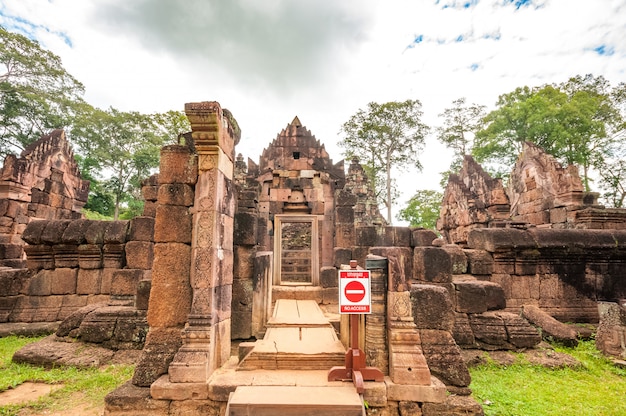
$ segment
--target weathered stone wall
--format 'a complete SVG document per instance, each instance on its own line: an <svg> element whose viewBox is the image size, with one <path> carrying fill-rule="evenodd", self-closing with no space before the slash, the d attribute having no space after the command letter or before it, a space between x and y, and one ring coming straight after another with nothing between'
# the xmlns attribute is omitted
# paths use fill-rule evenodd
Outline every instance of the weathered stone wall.
<svg viewBox="0 0 626 416"><path fill-rule="evenodd" d="M623 277L626 269L626 232L622 230L557 230L534 228L523 230L505 228L476 230L471 232L468 241L469 272L481 279L497 283L503 288L506 301L507 310L517 313L522 305L529 304L537 306L563 322L598 322L597 301L626 298L626 281Z"/></svg>
<svg viewBox="0 0 626 416"><path fill-rule="evenodd" d="M74 219L81 218L80 209L86 204L90 183L81 179L72 151L65 137L63 130L55 130L48 135L43 136L24 150L19 158L14 155L7 156L0 172L0 267L20 268L24 267L22 234L30 220L41 219L51 220L58 219Z"/></svg>
<svg viewBox="0 0 626 416"><path fill-rule="evenodd" d="M437 224L437 228L448 242L458 244L465 244L468 234L472 229L489 227L501 221L508 220L510 207L508 198L503 187L501 179L492 179L471 156L465 156L461 170L458 174L451 174L444 194L439 218Z"/></svg>
<svg viewBox="0 0 626 416"><path fill-rule="evenodd" d="M0 322L44 322L61 321L79 309L87 305L115 300L137 304L138 309L145 311L149 291L150 271L152 264L152 235L153 219L149 217L138 217L130 221L116 221L110 222L81 219L75 220L30 221L22 236L26 243L27 269L7 269L0 271Z"/></svg>
<svg viewBox="0 0 626 416"><path fill-rule="evenodd" d="M564 167L551 156L535 145L527 142L512 171L507 192L511 202L511 211L510 216L512 221L558 229L570 228L587 229L626 229L626 210L618 209L606 209L597 203L598 193L590 192L585 192L576 166L572 165Z"/></svg>

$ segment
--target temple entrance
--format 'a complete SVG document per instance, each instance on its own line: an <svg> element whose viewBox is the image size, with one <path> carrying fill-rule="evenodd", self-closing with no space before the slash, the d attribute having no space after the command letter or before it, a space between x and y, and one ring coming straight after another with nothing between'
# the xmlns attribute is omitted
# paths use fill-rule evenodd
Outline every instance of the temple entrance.
<svg viewBox="0 0 626 416"><path fill-rule="evenodd" d="M276 215L274 221L274 285L319 285L318 217L313 215Z"/></svg>

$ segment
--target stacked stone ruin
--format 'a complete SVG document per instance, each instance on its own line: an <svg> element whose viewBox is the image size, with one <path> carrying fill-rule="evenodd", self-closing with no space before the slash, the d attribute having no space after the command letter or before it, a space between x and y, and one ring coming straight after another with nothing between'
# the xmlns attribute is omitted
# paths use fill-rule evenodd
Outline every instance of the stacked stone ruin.
<svg viewBox="0 0 626 416"><path fill-rule="evenodd" d="M626 211L604 208L597 203L597 194L584 192L575 167L564 168L535 145L527 144L514 169L507 190L499 179L492 179L469 155L458 175L450 175L438 223L441 239L431 230L389 226L380 214L368 178L358 161L333 163L324 147L296 117L264 150L258 163L234 154L241 133L233 116L216 102L199 102L184 106L193 129L183 143L162 148L159 173L145 180L142 189L145 205L143 216L127 221L92 221L80 218L80 208L86 199L87 184L81 180L62 131L43 138L19 159L9 156L3 169L0 199L2 257L0 313L3 322L61 321L57 338L69 337L114 348L143 348L132 380L106 397L106 415L172 415L190 413L223 414L240 385L252 390L259 367L278 369L335 366L342 353L324 351L308 357L291 354L276 355L265 349L280 326L275 305L313 305L325 318L307 325L335 333L347 348L350 329L347 316L338 316L338 270L354 260L372 272L372 313L361 317L359 347L365 352L367 365L381 369L385 381L366 381L363 396L372 411L395 415L483 414L481 407L471 396L471 379L460 348L519 350L536 346L547 333L536 313L567 322L600 322L597 345L610 354L624 357L626 281ZM239 344L238 354L232 355L231 340Z"/></svg>
<svg viewBox="0 0 626 416"><path fill-rule="evenodd" d="M42 137L24 150L19 158L12 154L8 155L0 172L0 266L18 268L23 266L23 243L21 236L29 222L35 219L74 219L81 218L80 211L87 201L89 182L81 179L71 148L62 130L55 130L48 135Z"/></svg>

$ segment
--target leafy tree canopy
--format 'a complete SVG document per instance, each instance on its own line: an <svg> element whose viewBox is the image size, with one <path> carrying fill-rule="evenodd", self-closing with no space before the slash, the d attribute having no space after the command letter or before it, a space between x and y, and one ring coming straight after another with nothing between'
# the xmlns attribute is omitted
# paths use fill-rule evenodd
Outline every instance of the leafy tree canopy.
<svg viewBox="0 0 626 416"><path fill-rule="evenodd" d="M123 112L113 108L103 110L84 105L81 110L80 116L76 117L72 131L72 138L82 151L89 156L89 161L99 168L100 172L106 172L110 174L103 184L103 189L108 189L114 200L114 218L118 219L121 205L125 203L127 207L133 204L134 200L139 199L141 181L150 175L158 166L161 147L167 142L190 129L188 122L182 113L171 111L167 113L147 115L136 112Z"/></svg>
<svg viewBox="0 0 626 416"><path fill-rule="evenodd" d="M391 224L391 210L396 194L394 182L392 176L392 168L403 169L411 165L421 170L422 166L419 160L419 154L423 148L425 136L430 128L421 122L422 113L420 100L407 100L403 102L391 102L380 104L373 102L369 103L366 110L360 109L342 126L341 131L344 135L344 139L338 144L345 149L344 155L348 158L358 157L363 165L369 177L373 181L375 189L380 201L387 209L387 219Z"/></svg>
<svg viewBox="0 0 626 416"><path fill-rule="evenodd" d="M419 227L436 230L436 223L439 216L443 197L443 193L433 190L418 190L412 198L407 203L406 207L399 211L397 217L399 220L408 221L411 227Z"/></svg>
<svg viewBox="0 0 626 416"><path fill-rule="evenodd" d="M65 127L70 124L77 105L81 104L84 87L63 68L60 58L51 52L44 49L37 43L21 35L10 32L0 26L0 156L21 151L28 145L52 129Z"/></svg>
<svg viewBox="0 0 626 416"><path fill-rule="evenodd" d="M509 168L513 165L525 141L530 141L540 146L564 164L576 164L582 167L584 184L589 191L589 170L599 165L624 129L618 96L611 89L607 81L600 77L575 77L560 85L547 85L533 88L521 87L510 93L500 96L497 103L498 108L484 117L485 127L476 133L476 138L472 153L479 162L494 163Z"/></svg>

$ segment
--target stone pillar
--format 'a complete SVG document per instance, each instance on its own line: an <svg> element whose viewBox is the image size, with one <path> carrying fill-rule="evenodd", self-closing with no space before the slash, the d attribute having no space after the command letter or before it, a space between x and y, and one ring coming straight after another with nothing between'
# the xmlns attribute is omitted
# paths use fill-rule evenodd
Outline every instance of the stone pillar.
<svg viewBox="0 0 626 416"><path fill-rule="evenodd" d="M387 331L389 350L389 375L393 383L404 385L431 385L431 375L421 347L421 341L419 332L414 321L407 278L404 272L403 248L386 248L385 254L389 261L388 268L387 319Z"/></svg>
<svg viewBox="0 0 626 416"><path fill-rule="evenodd" d="M157 202L155 207L153 260L152 264L150 297L148 306L147 319L150 327L140 361L137 366L133 378L133 384L140 386L150 386L160 375L167 373L169 365L182 343L180 334L186 323L191 303L191 289L189 285L192 229L188 194L197 180L197 158L188 146L172 145L161 149L159 182ZM87 242L91 239L88 231Z"/></svg>
<svg viewBox="0 0 626 416"><path fill-rule="evenodd" d="M230 356L230 327L233 274L233 239L235 200L233 185L234 147L238 139L238 128L230 113L215 102L186 103L185 111L192 127L192 136L198 156L198 179L195 190L195 198L193 207L190 281L192 292L192 301L187 325L182 336L183 343L169 367L170 383L205 383L214 370L224 364Z"/></svg>
<svg viewBox="0 0 626 416"><path fill-rule="evenodd" d="M387 259L379 256L369 255L366 259L366 269L370 270L371 274L371 297L372 309L371 314L365 315L366 322L365 329L365 348L366 362L367 366L375 367L381 370L385 375L389 375L389 356L387 346L386 310L387 290Z"/></svg>

